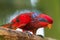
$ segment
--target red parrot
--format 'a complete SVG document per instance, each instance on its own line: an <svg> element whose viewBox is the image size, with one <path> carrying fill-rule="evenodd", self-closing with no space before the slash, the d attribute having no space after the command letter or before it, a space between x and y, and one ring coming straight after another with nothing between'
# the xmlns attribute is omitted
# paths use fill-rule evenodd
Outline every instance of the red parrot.
<svg viewBox="0 0 60 40"><path fill-rule="evenodd" d="M49 27L50 28L53 26L51 26L53 23L53 19L49 16L45 14L41 13L29 12L27 12L19 15L10 22L12 23L9 23L9 27L8 28L16 29L19 28L23 29L25 31L29 31L33 32L34 35L36 31L38 28L44 27L43 28Z"/></svg>

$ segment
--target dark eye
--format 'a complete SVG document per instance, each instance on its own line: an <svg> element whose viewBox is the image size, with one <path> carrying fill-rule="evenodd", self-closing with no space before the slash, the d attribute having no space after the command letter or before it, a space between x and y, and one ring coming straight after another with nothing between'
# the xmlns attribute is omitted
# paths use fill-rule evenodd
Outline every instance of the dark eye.
<svg viewBox="0 0 60 40"><path fill-rule="evenodd" d="M19 17L17 17L16 20L16 22L20 22Z"/></svg>
<svg viewBox="0 0 60 40"><path fill-rule="evenodd" d="M43 18L39 18L38 20L43 22L47 22L47 20Z"/></svg>
<svg viewBox="0 0 60 40"><path fill-rule="evenodd" d="M16 22L19 22L18 18L17 20L16 18Z"/></svg>

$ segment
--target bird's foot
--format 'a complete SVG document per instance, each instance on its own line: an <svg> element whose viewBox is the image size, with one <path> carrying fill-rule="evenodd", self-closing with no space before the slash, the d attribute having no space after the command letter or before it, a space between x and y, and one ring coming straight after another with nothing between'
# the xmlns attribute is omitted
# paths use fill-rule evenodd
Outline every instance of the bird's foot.
<svg viewBox="0 0 60 40"><path fill-rule="evenodd" d="M28 36L32 36L32 33L28 32L30 31L25 31L25 33L28 33Z"/></svg>

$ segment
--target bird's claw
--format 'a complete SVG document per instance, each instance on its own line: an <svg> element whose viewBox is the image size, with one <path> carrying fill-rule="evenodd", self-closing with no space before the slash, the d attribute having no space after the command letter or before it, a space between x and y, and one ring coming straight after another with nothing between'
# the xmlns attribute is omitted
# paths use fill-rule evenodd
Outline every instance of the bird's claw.
<svg viewBox="0 0 60 40"><path fill-rule="evenodd" d="M28 36L32 36L32 35L29 31L25 31L25 33L28 33Z"/></svg>

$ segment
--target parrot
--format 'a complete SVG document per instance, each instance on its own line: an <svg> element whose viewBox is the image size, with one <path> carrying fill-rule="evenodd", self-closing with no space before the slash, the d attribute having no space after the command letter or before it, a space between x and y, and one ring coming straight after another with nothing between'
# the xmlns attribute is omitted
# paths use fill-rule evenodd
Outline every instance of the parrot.
<svg viewBox="0 0 60 40"><path fill-rule="evenodd" d="M40 28L44 27L43 28L49 27L47 28L51 29L53 22L52 16L51 18L49 15L42 13L30 12L25 12L27 13L23 13L17 16L13 19L12 19L10 23L3 25L3 27L12 29L17 30L15 29L20 28L24 31L22 32L26 31L30 31L34 33L32 34L35 34L37 29Z"/></svg>

